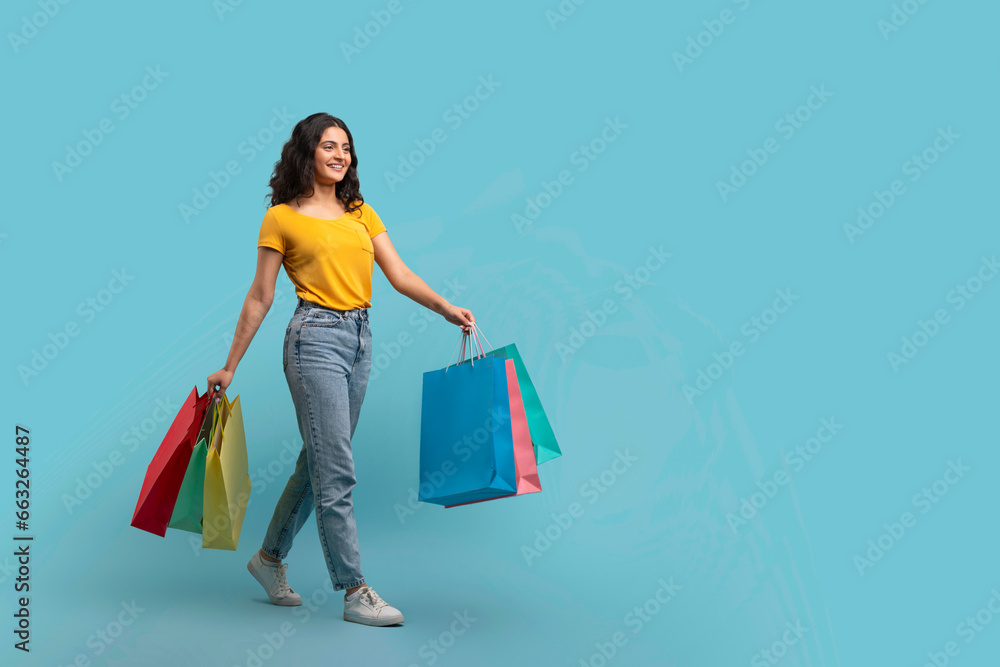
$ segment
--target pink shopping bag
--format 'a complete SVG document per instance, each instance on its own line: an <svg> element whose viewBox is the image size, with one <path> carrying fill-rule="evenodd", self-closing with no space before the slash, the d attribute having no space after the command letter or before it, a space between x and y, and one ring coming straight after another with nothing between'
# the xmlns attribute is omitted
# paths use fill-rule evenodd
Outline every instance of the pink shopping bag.
<svg viewBox="0 0 1000 667"><path fill-rule="evenodd" d="M520 391L513 359L506 359L505 364L509 397L514 456L517 481L517 493L450 505L446 505L445 508L460 506L531 493L541 492L541 488L534 451L528 427L527 418Z"/></svg>

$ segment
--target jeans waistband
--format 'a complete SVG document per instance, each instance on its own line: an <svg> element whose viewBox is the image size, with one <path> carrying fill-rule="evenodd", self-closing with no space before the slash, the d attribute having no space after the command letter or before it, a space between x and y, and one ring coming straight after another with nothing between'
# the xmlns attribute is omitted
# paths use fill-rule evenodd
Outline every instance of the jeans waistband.
<svg viewBox="0 0 1000 667"><path fill-rule="evenodd" d="M357 308L349 310L340 310L324 306L320 304L303 299L299 296L296 310L297 309L305 308L310 309L316 309L339 314L346 318L356 319L364 321L368 320L368 308Z"/></svg>

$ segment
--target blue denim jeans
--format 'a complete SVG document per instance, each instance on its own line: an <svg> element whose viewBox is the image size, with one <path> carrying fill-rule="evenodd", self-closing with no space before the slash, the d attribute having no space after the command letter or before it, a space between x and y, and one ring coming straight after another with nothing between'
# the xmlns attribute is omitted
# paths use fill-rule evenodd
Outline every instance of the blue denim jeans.
<svg viewBox="0 0 1000 667"><path fill-rule="evenodd" d="M351 492L356 484L351 443L366 390L371 366L371 336L366 308L347 311L334 310L300 299L286 332L283 357L284 371L294 404L303 445L294 470L276 506L262 546L264 553L283 560L291 548L295 536L315 509L320 541L335 591L364 584Z"/></svg>

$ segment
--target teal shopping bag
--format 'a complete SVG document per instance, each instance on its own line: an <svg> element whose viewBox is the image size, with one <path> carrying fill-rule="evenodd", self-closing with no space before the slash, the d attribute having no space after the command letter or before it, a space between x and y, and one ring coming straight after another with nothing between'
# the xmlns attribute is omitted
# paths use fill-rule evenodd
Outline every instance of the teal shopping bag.
<svg viewBox="0 0 1000 667"><path fill-rule="evenodd" d="M521 392L531 438L535 453L536 463L538 465L562 455L557 443L555 435L531 379L515 344L514 343L486 352L486 356L494 356L502 359L506 358L513 359L517 378Z"/></svg>
<svg viewBox="0 0 1000 667"><path fill-rule="evenodd" d="M187 470L183 479L168 527L180 529L202 534L203 508L203 495L207 453L217 426L219 410L214 393L196 440L197 444L193 448Z"/></svg>

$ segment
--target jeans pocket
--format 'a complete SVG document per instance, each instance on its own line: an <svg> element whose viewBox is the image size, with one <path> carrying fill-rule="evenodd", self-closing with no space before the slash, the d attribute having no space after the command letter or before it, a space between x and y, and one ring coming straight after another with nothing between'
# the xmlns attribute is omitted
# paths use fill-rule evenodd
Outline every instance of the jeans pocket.
<svg viewBox="0 0 1000 667"><path fill-rule="evenodd" d="M288 347L288 343L291 331L291 327L290 324L286 330L283 345L283 371L287 371L288 359L289 354Z"/></svg>
<svg viewBox="0 0 1000 667"><path fill-rule="evenodd" d="M323 310L317 310L306 314L301 321L301 327L335 327L341 323L344 319L344 314L338 312Z"/></svg>

